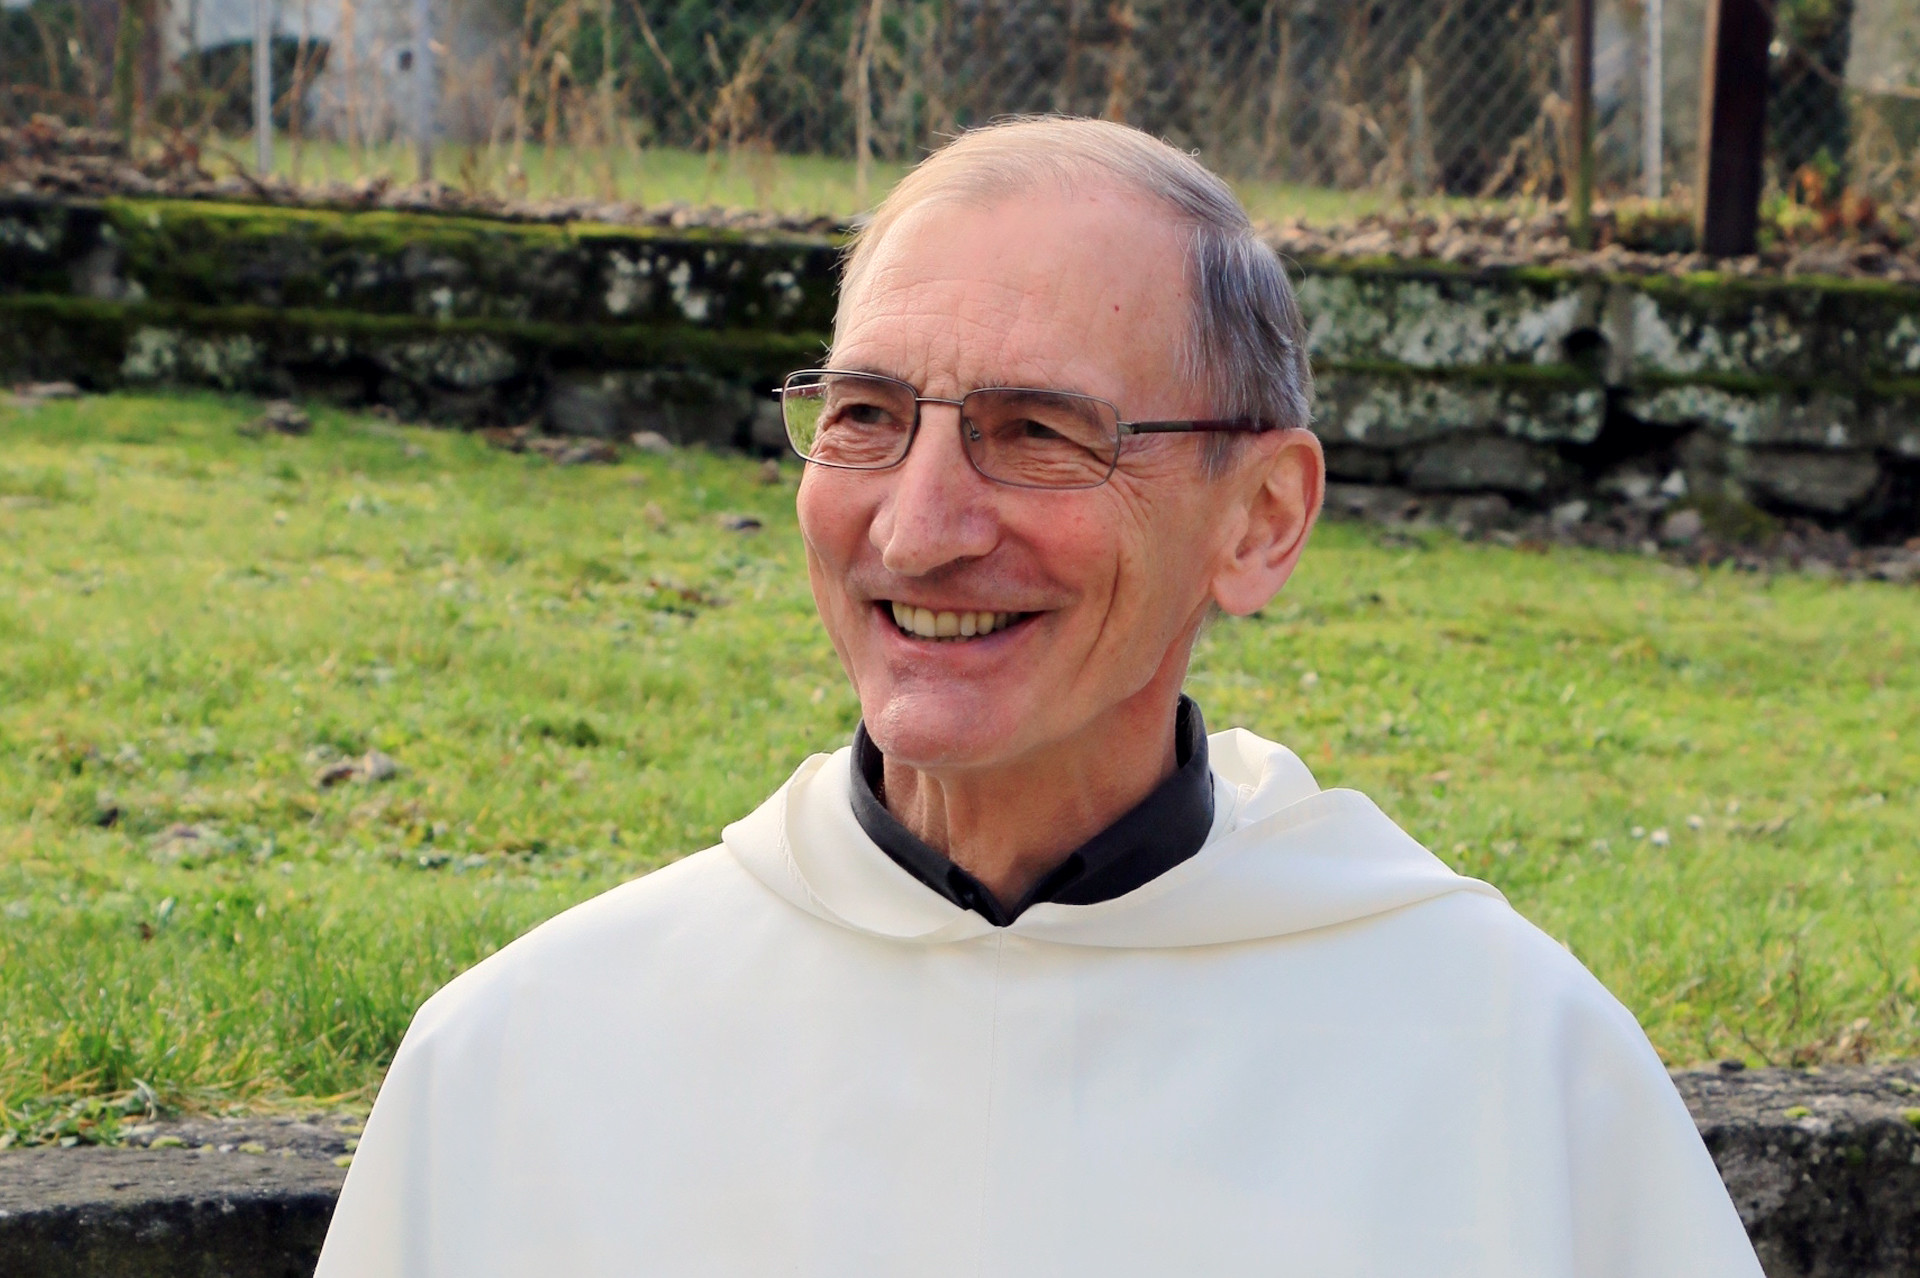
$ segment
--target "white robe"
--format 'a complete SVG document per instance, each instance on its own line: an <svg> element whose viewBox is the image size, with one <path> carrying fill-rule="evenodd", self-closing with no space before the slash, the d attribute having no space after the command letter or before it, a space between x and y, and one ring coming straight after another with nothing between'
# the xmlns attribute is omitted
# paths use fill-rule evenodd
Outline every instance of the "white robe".
<svg viewBox="0 0 1920 1278"><path fill-rule="evenodd" d="M1761 1270L1682 1101L1634 1020L1564 949L1520 918L1491 886L1455 875L1355 791L1321 791L1293 753L1237 729L1210 738L1217 818L1200 853L1127 896L1087 907L1040 903L1003 930L925 889L868 840L849 808L849 750L813 758L719 844L562 914L450 983L418 1013L380 1093L333 1219L318 1278L788 1274L817 1276L1216 1275L1401 1278L1754 1278Z"/></svg>

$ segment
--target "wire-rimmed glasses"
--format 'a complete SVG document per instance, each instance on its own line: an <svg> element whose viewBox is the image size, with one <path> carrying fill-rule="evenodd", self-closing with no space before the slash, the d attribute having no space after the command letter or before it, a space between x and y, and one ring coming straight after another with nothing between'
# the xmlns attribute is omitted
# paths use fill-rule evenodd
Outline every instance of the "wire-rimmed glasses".
<svg viewBox="0 0 1920 1278"><path fill-rule="evenodd" d="M988 480L1024 488L1083 489L1105 484L1117 467L1123 439L1130 435L1224 431L1254 433L1278 428L1272 423L1249 419L1208 419L1126 422L1111 402L1081 393L1036 388L990 387L972 390L958 400L925 396L909 383L876 374L818 369L790 373L779 392L788 439L798 455L811 464L851 470L884 470L905 459L919 426L921 406L929 403L958 407L963 447L973 469Z"/></svg>

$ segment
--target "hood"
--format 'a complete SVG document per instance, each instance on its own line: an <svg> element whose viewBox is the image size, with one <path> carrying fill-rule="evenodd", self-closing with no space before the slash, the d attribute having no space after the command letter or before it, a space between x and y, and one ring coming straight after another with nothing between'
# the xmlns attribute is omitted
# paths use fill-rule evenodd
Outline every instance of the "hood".
<svg viewBox="0 0 1920 1278"><path fill-rule="evenodd" d="M1041 941L1094 947L1155 948L1218 944L1278 937L1344 924L1457 891L1500 897L1494 887L1454 873L1355 790L1322 790L1292 750L1236 728L1208 738L1215 789L1215 822L1200 852L1134 892L1096 905L1037 904L1004 931ZM904 942L935 944L962 941L996 931L986 919L940 898L893 862L864 832L851 811L851 749L811 757L755 812L724 830L723 844L754 876L795 907L849 930Z"/></svg>

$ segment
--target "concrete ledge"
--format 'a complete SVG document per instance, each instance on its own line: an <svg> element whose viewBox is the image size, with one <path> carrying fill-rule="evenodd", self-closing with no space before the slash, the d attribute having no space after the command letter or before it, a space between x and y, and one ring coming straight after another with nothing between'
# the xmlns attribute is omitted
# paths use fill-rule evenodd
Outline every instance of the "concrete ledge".
<svg viewBox="0 0 1920 1278"><path fill-rule="evenodd" d="M190 1121L142 1128L135 1141L179 1140L184 1148L40 1149L0 1153L0 1275L25 1278L305 1278L313 1268L344 1173L334 1162L346 1149L346 1132L323 1122L255 1119ZM1770 1278L1920 1278L1920 1061L1890 1066L1834 1068L1823 1071L1678 1071L1674 1077L1728 1186Z"/></svg>
<svg viewBox="0 0 1920 1278"><path fill-rule="evenodd" d="M207 1155L173 1150L80 1148L15 1151L0 1155L0 1273L15 1278L305 1278L312 1273L345 1171L327 1162L232 1153Z"/></svg>
<svg viewBox="0 0 1920 1278"><path fill-rule="evenodd" d="M1675 1078L1739 1210L1769 1278L1913 1278L1920 1273L1920 1061L1895 1066L1831 1068L1817 1073L1781 1070L1676 1073Z"/></svg>

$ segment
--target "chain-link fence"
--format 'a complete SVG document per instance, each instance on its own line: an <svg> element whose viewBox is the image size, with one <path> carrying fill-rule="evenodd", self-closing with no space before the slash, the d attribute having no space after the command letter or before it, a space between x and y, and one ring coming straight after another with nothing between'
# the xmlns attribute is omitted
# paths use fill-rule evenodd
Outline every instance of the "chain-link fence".
<svg viewBox="0 0 1920 1278"><path fill-rule="evenodd" d="M648 171L686 154L751 167L816 156L851 166L857 194L922 153L955 131L1009 112L1073 112L1125 120L1167 137L1242 181L1390 195L1559 198L1572 164L1567 0L714 0L298 0L265 0L274 7L273 85L283 142L324 148L348 168L369 165L430 113L443 182L513 184L563 151L578 182L619 194L623 173L643 195ZM76 121L235 135L248 126L252 0L4 0L0 110L15 118L48 110ZM1770 187L1818 203L1849 189L1884 201L1920 194L1920 0L1776 0L1767 164ZM1597 181L1603 195L1683 195L1694 182L1706 0L1597 0L1594 87Z"/></svg>

